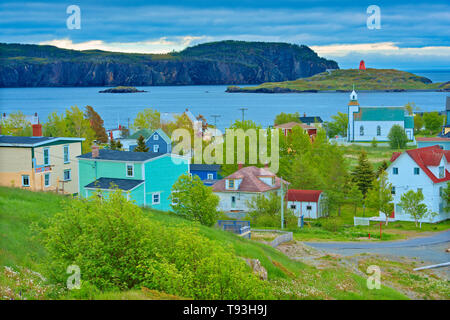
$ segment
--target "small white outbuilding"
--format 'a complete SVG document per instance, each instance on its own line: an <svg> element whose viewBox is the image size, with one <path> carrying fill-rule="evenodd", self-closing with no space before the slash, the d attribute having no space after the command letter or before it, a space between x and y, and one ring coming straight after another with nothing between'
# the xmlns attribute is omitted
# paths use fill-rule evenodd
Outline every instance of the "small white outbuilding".
<svg viewBox="0 0 450 320"><path fill-rule="evenodd" d="M303 215L305 219L306 218L316 219L328 215L325 202L325 197L324 193L320 190L306 190L290 189L286 195L287 205L289 209L293 210L294 214L298 217Z"/></svg>

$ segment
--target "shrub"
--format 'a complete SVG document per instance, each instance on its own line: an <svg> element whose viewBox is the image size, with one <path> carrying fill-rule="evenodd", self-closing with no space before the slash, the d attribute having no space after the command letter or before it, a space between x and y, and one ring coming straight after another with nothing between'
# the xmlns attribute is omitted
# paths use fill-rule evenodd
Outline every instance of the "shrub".
<svg viewBox="0 0 450 320"><path fill-rule="evenodd" d="M231 248L225 248L221 245L198 234L198 230L184 226L168 227L146 217L140 208L123 197L120 190L110 194L108 199L103 200L95 196L87 200L74 200L66 202L63 213L55 214L49 227L43 231L43 240L48 252L48 266L51 279L60 284L64 284L68 276L65 269L70 265L76 265L80 267L82 287L79 292L73 292L68 296L81 297L90 297L96 294L98 290L124 290L143 287L165 292L179 296L200 299L258 299L270 296L267 286L254 275L242 259L237 258Z"/></svg>
<svg viewBox="0 0 450 320"><path fill-rule="evenodd" d="M390 130L388 136L390 147L393 149L397 149L406 148L406 146L408 139L404 130L400 125L393 125Z"/></svg>

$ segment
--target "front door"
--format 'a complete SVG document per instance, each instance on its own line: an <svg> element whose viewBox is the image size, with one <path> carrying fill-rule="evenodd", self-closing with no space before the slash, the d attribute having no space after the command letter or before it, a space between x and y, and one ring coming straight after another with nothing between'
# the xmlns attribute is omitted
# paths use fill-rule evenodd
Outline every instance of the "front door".
<svg viewBox="0 0 450 320"><path fill-rule="evenodd" d="M231 198L231 208L234 208L232 209L236 208L236 198L237 197L233 196Z"/></svg>

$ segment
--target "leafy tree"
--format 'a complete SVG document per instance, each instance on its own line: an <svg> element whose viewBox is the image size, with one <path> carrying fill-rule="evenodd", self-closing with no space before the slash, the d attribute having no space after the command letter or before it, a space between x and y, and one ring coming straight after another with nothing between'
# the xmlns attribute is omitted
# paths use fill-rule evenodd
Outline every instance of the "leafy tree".
<svg viewBox="0 0 450 320"><path fill-rule="evenodd" d="M444 118L437 112L428 112L423 114L424 125L426 130L432 135L438 133L441 129L441 127L444 123Z"/></svg>
<svg viewBox="0 0 450 320"><path fill-rule="evenodd" d="M414 110L417 109L418 109L415 104L414 102L408 102L405 106L405 108L408 113L408 115L412 116L414 114Z"/></svg>
<svg viewBox="0 0 450 320"><path fill-rule="evenodd" d="M122 144L120 141L121 140L114 141L116 140L112 139L111 138L109 146L110 150L120 150L118 151L122 150L123 145Z"/></svg>
<svg viewBox="0 0 450 320"><path fill-rule="evenodd" d="M252 197L247 203L249 210L248 214L254 224L261 226L270 227L279 227L281 224L281 196L276 194L274 191L267 196L263 195L257 195ZM296 225L296 218L293 214L292 210L287 208L287 202L283 201L284 209L284 220L287 225Z"/></svg>
<svg viewBox="0 0 450 320"><path fill-rule="evenodd" d="M102 143L107 143L108 139L108 137L106 133L106 131L103 125L104 123L103 119L100 116L90 105L86 106L85 116L90 122L91 126L95 133L95 136L96 140Z"/></svg>
<svg viewBox="0 0 450 320"><path fill-rule="evenodd" d="M148 129L155 130L161 127L160 118L160 113L156 110L150 109L152 108L148 108L141 111L139 112L136 117L134 121L134 125L133 125L135 129Z"/></svg>
<svg viewBox="0 0 450 320"><path fill-rule="evenodd" d="M359 188L356 184L352 184L349 190L348 189L347 198L348 202L354 206L354 214L356 217L356 213L358 205L363 203L364 199L364 197L360 189Z"/></svg>
<svg viewBox="0 0 450 320"><path fill-rule="evenodd" d="M352 172L352 178L354 182L358 187L363 195L365 197L369 188L371 187L374 177L374 173L372 165L368 159L367 154L364 150L360 153L357 165Z"/></svg>
<svg viewBox="0 0 450 320"><path fill-rule="evenodd" d="M299 120L300 116L299 112L291 113L286 113L282 112L276 116L274 122L275 125L278 125L287 123L292 122L296 122L301 123L300 118Z"/></svg>
<svg viewBox="0 0 450 320"><path fill-rule="evenodd" d="M348 136L347 135L348 119L348 115L345 113L338 112L338 114L331 117L333 121L327 123L327 131L329 138L333 138L337 135L344 137Z"/></svg>
<svg viewBox="0 0 450 320"><path fill-rule="evenodd" d="M400 125L393 125L390 130L388 136L390 147L393 149L401 149L406 148L406 146L408 139L404 130Z"/></svg>
<svg viewBox="0 0 450 320"><path fill-rule="evenodd" d="M388 162L387 164L386 160L383 160L383 161L379 167L378 168L376 172L376 178L378 178L381 174L381 173L386 171L388 167Z"/></svg>
<svg viewBox="0 0 450 320"><path fill-rule="evenodd" d="M20 111L9 114L8 118L4 119L0 122L1 130L0 134L4 135L23 136L31 136L32 132L31 123L27 120L25 115Z"/></svg>
<svg viewBox="0 0 450 320"><path fill-rule="evenodd" d="M375 137L374 137L371 142L371 146L374 148L377 148L378 144L378 143Z"/></svg>
<svg viewBox="0 0 450 320"><path fill-rule="evenodd" d="M373 181L372 188L367 192L366 201L368 207L375 209L379 212L381 212L385 215L386 219L386 225L388 225L388 220L389 216L394 209L392 192L392 185L388 182L387 173L383 172L378 178Z"/></svg>
<svg viewBox="0 0 450 320"><path fill-rule="evenodd" d="M420 132L424 126L424 120L422 116L418 114L417 113L414 117L414 133L416 134Z"/></svg>
<svg viewBox="0 0 450 320"><path fill-rule="evenodd" d="M408 214L414 219L416 227L418 227L418 222L427 216L431 214L426 205L423 203L424 197L421 190L415 192L412 190L410 190L402 195L399 204L405 212ZM420 225L421 228L421 222Z"/></svg>
<svg viewBox="0 0 450 320"><path fill-rule="evenodd" d="M447 213L448 212L450 211L450 183L447 183L446 187L443 190L441 196L444 203L444 209Z"/></svg>
<svg viewBox="0 0 450 320"><path fill-rule="evenodd" d="M133 150L136 152L147 152L149 151L149 147L145 144L145 139L143 135L142 136L141 134L137 140L137 145L135 149Z"/></svg>
<svg viewBox="0 0 450 320"><path fill-rule="evenodd" d="M219 197L212 192L212 189L204 185L198 176L190 176L185 174L180 176L173 186L170 197L172 201L171 207L176 214L191 220L198 221L202 224L209 226L212 226L217 220L219 213L217 209L219 202Z"/></svg>
<svg viewBox="0 0 450 320"><path fill-rule="evenodd" d="M120 140L117 140L116 143L116 149L118 150L122 150L123 146L123 145Z"/></svg>

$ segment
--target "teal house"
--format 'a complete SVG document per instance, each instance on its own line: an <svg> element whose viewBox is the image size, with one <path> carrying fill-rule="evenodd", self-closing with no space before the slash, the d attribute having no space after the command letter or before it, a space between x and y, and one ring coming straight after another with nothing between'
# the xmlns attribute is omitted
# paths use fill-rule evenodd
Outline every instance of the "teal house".
<svg viewBox="0 0 450 320"><path fill-rule="evenodd" d="M140 206L151 207L155 209L166 211L170 210L170 198L171 188L180 175L189 173L189 159L178 155L168 154L159 155L150 153L140 152L121 151L104 149L99 150L98 147L93 147L92 152L78 156L79 174L79 195L86 198L92 196L96 191L100 190L103 197L107 197L111 191L118 188L128 200L133 201Z"/></svg>

